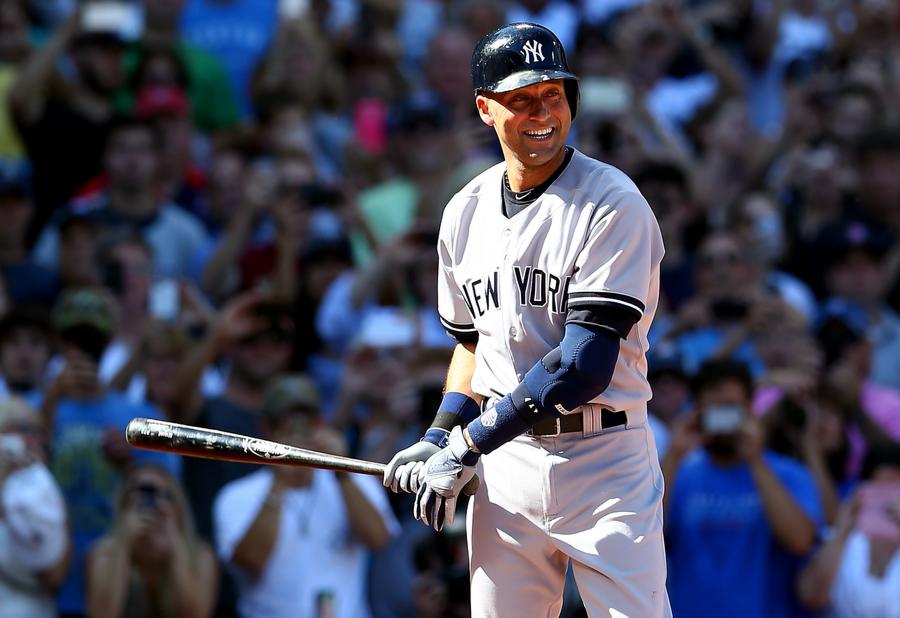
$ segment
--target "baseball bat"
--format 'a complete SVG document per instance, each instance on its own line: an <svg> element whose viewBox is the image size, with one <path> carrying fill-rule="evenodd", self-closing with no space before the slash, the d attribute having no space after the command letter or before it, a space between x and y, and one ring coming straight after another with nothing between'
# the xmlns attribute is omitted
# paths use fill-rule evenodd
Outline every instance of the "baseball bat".
<svg viewBox="0 0 900 618"><path fill-rule="evenodd" d="M144 449L175 453L193 457L247 463L319 468L337 471L383 476L386 464L325 453L249 436L137 416L129 422L125 430L126 440L133 446ZM480 484L477 475L463 487L463 494L470 496L475 494Z"/></svg>

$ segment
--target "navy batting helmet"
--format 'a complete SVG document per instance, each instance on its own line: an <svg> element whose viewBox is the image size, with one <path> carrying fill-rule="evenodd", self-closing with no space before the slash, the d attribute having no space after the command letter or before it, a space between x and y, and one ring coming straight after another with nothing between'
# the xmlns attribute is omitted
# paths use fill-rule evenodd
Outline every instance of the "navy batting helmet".
<svg viewBox="0 0 900 618"><path fill-rule="evenodd" d="M562 44L553 32L541 25L530 23L515 23L503 27L483 37L474 48L471 64L473 83L476 94L482 91L505 92L544 81L559 79L563 80L573 119L577 111L579 96L577 78L569 69Z"/></svg>

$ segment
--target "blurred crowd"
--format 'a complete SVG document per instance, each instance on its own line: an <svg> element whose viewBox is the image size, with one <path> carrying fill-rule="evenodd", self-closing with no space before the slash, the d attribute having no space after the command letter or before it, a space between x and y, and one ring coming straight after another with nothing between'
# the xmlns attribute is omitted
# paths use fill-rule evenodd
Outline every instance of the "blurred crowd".
<svg viewBox="0 0 900 618"><path fill-rule="evenodd" d="M580 80L581 102L570 144L629 173L656 212L666 244L659 309L650 340L651 419L665 476L669 591L675 616L900 618L900 244L900 10L891 0L0 0L0 612L4 617L97 616L467 617L468 579L463 520L438 535L411 519L411 497L387 493L373 477L192 459L129 448L122 429L133 416L165 418L382 462L418 438L436 410L453 341L442 330L436 311L437 229L445 201L477 173L502 159L494 135L476 116L468 64L475 40L513 20L542 22L558 35ZM569 586L563 616L583 616L576 588Z"/></svg>

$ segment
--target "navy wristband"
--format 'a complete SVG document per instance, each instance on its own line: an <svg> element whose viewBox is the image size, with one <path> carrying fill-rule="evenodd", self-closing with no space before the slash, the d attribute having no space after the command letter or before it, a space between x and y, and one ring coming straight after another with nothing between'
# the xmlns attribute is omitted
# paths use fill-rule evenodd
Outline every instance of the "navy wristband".
<svg viewBox="0 0 900 618"><path fill-rule="evenodd" d="M438 411L430 428L438 428L443 429L449 432L455 425L464 425L480 415L480 408L473 398L459 392L446 392L439 406Z"/></svg>
<svg viewBox="0 0 900 618"><path fill-rule="evenodd" d="M469 423L467 427L470 438L480 452L486 454L527 431L531 426L513 404L511 396L507 395L497 402L495 406L489 409L483 414Z"/></svg>

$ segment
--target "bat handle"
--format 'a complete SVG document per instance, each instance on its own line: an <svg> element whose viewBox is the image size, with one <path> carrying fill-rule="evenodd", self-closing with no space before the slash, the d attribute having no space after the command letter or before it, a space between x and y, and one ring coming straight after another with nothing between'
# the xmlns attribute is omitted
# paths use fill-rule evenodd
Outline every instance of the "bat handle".
<svg viewBox="0 0 900 618"><path fill-rule="evenodd" d="M481 483L479 478L477 474L471 478L462 489L462 494L470 497L475 495L479 489Z"/></svg>

